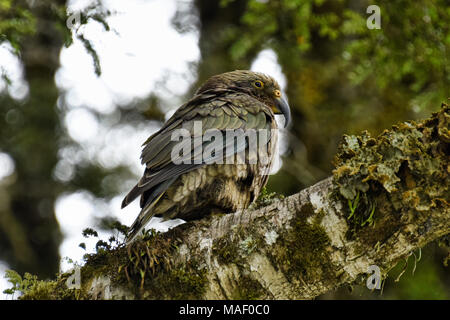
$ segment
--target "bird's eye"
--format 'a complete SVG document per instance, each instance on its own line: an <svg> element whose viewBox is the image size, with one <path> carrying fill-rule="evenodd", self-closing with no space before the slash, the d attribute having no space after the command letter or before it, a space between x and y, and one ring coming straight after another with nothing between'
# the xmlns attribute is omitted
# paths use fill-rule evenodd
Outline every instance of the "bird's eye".
<svg viewBox="0 0 450 320"><path fill-rule="evenodd" d="M253 85L257 88L262 88L264 87L264 83L262 81L258 80L254 82Z"/></svg>

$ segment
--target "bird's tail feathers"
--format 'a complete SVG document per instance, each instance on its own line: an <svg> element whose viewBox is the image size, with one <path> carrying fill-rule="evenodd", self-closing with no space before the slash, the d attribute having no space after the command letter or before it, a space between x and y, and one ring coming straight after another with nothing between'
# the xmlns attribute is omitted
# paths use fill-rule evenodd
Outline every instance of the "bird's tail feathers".
<svg viewBox="0 0 450 320"><path fill-rule="evenodd" d="M142 190L137 183L133 188L126 196L123 200L121 206L122 210L124 208L133 201L140 195L142 194Z"/></svg>
<svg viewBox="0 0 450 320"><path fill-rule="evenodd" d="M129 244L133 242L137 239L139 235L143 235L141 232L143 228L150 220L153 217L154 213L152 212L154 207L158 202L161 198L165 192L162 192L154 201L142 209L139 215L133 223L130 228L125 240L127 244Z"/></svg>

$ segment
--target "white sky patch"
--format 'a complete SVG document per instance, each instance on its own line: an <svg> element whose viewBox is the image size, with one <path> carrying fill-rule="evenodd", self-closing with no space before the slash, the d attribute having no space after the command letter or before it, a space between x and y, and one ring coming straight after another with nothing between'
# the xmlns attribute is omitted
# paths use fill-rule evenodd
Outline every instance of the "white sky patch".
<svg viewBox="0 0 450 320"><path fill-rule="evenodd" d="M95 208L91 202L92 200L89 194L85 192L79 192L59 197L55 205L56 214L59 221L64 221L64 225L61 225L61 230L65 236L70 237L75 236L88 226L85 223L95 216Z"/></svg>
<svg viewBox="0 0 450 320"><path fill-rule="evenodd" d="M102 147L92 151L96 153L96 158L101 165L106 168L112 168L121 165L127 165L137 176L141 176L144 171L144 167L141 163L140 157L142 149L142 145L149 136L157 130L157 126L149 124L141 124L135 127L129 124L113 127L112 129L102 128L101 133L97 138L95 145Z"/></svg>
<svg viewBox="0 0 450 320"><path fill-rule="evenodd" d="M4 277L5 273L6 270L10 269L9 266L0 261L0 300L10 300L14 298L13 296L4 294L3 291L12 287L12 284L8 282L6 278Z"/></svg>
<svg viewBox="0 0 450 320"><path fill-rule="evenodd" d="M105 2L106 6L114 13L106 19L112 31L106 32L100 23L92 22L80 28L79 32L83 33L86 38L92 41L99 56L103 74L99 78L94 74L92 58L88 54L79 40L75 40L73 45L68 48L64 48L61 53L61 61L62 67L58 72L56 79L59 86L67 91L67 102L72 106L86 105L106 114L112 111L115 103L125 104L136 98L145 98L155 87L165 74L171 74L162 93L162 98L171 98L184 93L194 79L188 72L188 63L200 59L200 53L197 45L198 37L195 33L180 34L172 28L170 21L176 10L176 1L159 0L147 1L132 0L126 1L110 0ZM77 2L73 1L73 11L83 6L76 6Z"/></svg>
<svg viewBox="0 0 450 320"><path fill-rule="evenodd" d="M75 165L85 162L93 162L98 164L107 169L111 169L121 165L130 168L134 174L136 182L143 173L145 168L141 163L140 157L142 149L142 145L145 140L159 128L158 124L152 122L147 124L143 123L133 126L130 124L117 125L112 127L102 125L98 123L88 126L91 119L87 121L83 121L83 114L78 118L78 109L69 111L68 116L77 111L74 116L74 122L70 120L71 117L66 117L65 122L67 128L70 136L76 141L81 142L79 147L69 146L60 149L58 155L60 160L57 165L54 171L55 176L61 181L69 181L74 172L71 171ZM80 126L75 126L74 123L79 122Z"/></svg>
<svg viewBox="0 0 450 320"><path fill-rule="evenodd" d="M5 76L12 82L8 87L7 83L0 77L0 93L6 89L7 89L9 95L16 100L20 100L26 97L28 93L28 87L27 83L23 80L23 69L21 64L17 56L13 53L13 49L11 45L7 42L3 42L0 46L0 76Z"/></svg>
<svg viewBox="0 0 450 320"><path fill-rule="evenodd" d="M126 194L122 194L122 195L115 197L110 201L109 206L110 211L111 215L116 218L124 224L131 225L135 219L140 209L138 200L133 202L123 209L120 209L122 201ZM177 225L185 222L181 219L174 219L169 221L163 222L162 218L154 217L150 221L146 227L146 229L154 228L158 231L164 232Z"/></svg>
<svg viewBox="0 0 450 320"><path fill-rule="evenodd" d="M94 226L95 218L101 218L103 210L99 210L94 204L96 200L87 192L81 191L75 193L63 195L58 198L55 207L56 216L59 222L61 230L64 236L64 240L59 248L62 259L61 264L61 270L65 271L73 267L63 258L68 257L79 264L83 264L83 255L86 253L93 253L96 244L99 239L107 241L111 234L103 232L94 228L98 232L99 238L93 237L86 238L82 236L82 231L87 228ZM86 244L86 250L78 246L81 242Z"/></svg>
<svg viewBox="0 0 450 320"><path fill-rule="evenodd" d="M15 166L13 159L7 154L0 151L0 181L5 178L9 176L14 172Z"/></svg>
<svg viewBox="0 0 450 320"><path fill-rule="evenodd" d="M113 198L109 203L109 207L111 215L117 218L122 223L127 225L131 225L136 217L140 210L139 201L135 201L131 203L123 209L121 209L121 205L122 201L126 194L122 194ZM133 186L130 186L130 190L131 188Z"/></svg>
<svg viewBox="0 0 450 320"><path fill-rule="evenodd" d="M90 111L86 109L82 108L76 108L68 112L65 117L65 124L68 130L69 135L77 142L87 142L93 139L97 134L99 129L98 128L99 124L94 114Z"/></svg>

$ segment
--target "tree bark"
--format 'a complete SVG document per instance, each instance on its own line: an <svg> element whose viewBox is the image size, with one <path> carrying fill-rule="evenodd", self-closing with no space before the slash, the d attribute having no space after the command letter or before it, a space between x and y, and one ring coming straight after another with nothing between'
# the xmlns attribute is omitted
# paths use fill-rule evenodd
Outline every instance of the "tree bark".
<svg viewBox="0 0 450 320"><path fill-rule="evenodd" d="M88 257L80 272L81 288L77 290L62 288L72 274L63 274L56 281L50 298L125 299L311 299L347 283L365 283L374 265L380 269L381 279L400 260L409 257L413 252L429 243L450 233L449 184L450 160L450 107L444 104L440 112L434 114L431 118L418 123L410 122L394 126L375 139L364 133L360 136L345 136L335 160L333 176L282 200L262 199L260 203L271 203L260 208L253 208L230 214L211 217L177 226L165 233L147 233L142 239L127 246L123 244L109 250L102 250ZM32 293L25 293L24 298L35 298Z"/></svg>

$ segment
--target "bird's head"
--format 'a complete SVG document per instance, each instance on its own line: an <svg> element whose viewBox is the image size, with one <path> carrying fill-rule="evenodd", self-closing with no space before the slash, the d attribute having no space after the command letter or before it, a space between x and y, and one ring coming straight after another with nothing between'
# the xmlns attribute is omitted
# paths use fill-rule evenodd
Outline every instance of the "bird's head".
<svg viewBox="0 0 450 320"><path fill-rule="evenodd" d="M285 126L289 125L291 117L289 105L283 97L279 85L276 80L266 74L245 70L238 70L217 75L216 75L207 80L203 86L196 93L202 93L208 90L221 89L229 89L236 91L243 92L259 100L265 104L276 114L282 114L285 118Z"/></svg>

